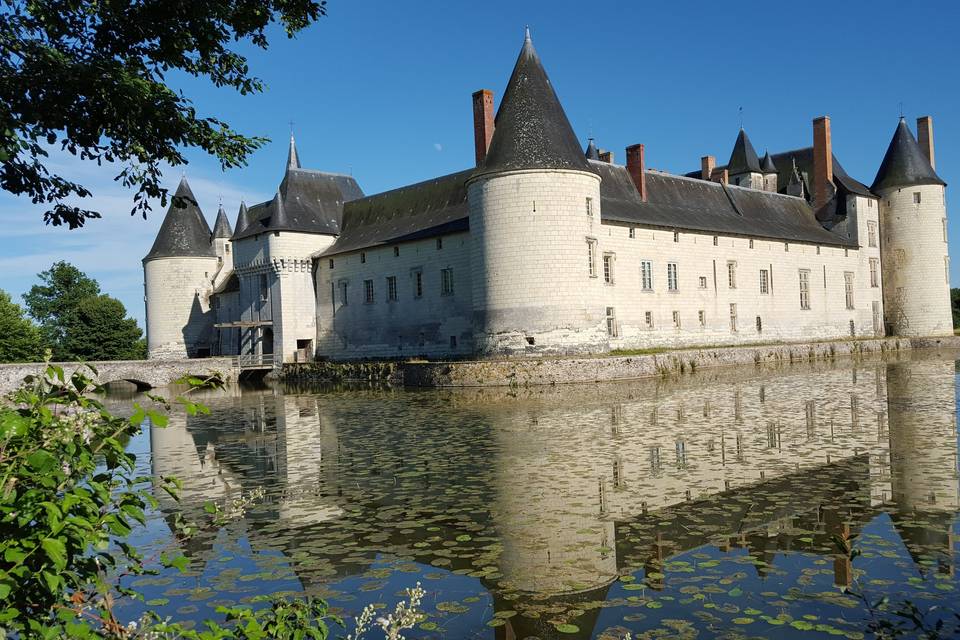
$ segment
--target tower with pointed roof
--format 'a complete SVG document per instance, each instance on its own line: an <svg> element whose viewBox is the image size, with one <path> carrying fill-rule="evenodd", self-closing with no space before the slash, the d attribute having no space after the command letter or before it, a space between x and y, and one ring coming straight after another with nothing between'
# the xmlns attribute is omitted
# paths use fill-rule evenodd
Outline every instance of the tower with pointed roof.
<svg viewBox="0 0 960 640"><path fill-rule="evenodd" d="M232 266L232 258L230 254L231 246L231 239L233 232L225 211L221 203L219 208L215 222L212 236L215 253L222 264Z"/></svg>
<svg viewBox="0 0 960 640"><path fill-rule="evenodd" d="M949 284L949 263L946 227L945 183L938 175L905 120L901 118L870 190L880 198L881 257L885 319L889 332L899 336L952 335L953 331Z"/></svg>
<svg viewBox="0 0 960 640"><path fill-rule="evenodd" d="M768 150L761 161L761 167L763 175L763 186L764 190L775 193L778 191L778 170Z"/></svg>
<svg viewBox="0 0 960 640"><path fill-rule="evenodd" d="M739 132L727 166L730 184L761 190L764 189L764 172L756 152L745 130L741 128Z"/></svg>
<svg viewBox="0 0 960 640"><path fill-rule="evenodd" d="M603 285L602 262L596 250L600 227L600 177L587 161L531 40L528 30L498 111L492 141L484 162L474 171L467 184L472 270L479 276L472 286L474 352L481 354L540 352L551 353L606 350L608 343L605 319L589 301ZM590 265L585 258L590 248Z"/></svg>
<svg viewBox="0 0 960 640"><path fill-rule="evenodd" d="M180 182L151 250L143 260L145 292L148 357L152 359L171 359L209 355L213 336L213 321L209 300L213 279L219 268L219 260L212 232L185 177Z"/></svg>

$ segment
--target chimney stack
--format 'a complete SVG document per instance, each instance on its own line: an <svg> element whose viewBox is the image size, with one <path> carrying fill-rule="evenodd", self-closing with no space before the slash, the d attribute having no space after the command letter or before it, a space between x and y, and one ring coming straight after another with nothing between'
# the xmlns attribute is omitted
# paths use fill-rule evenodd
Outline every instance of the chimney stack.
<svg viewBox="0 0 960 640"><path fill-rule="evenodd" d="M647 202L647 197L645 175L645 157L643 144L635 144L626 148L626 168L638 191L642 201Z"/></svg>
<svg viewBox="0 0 960 640"><path fill-rule="evenodd" d="M492 91L484 89L473 93L473 114L476 161L477 166L482 165L487 154L494 131L494 114L493 107L494 101Z"/></svg>
<svg viewBox="0 0 960 640"><path fill-rule="evenodd" d="M611 151L601 149L599 152L599 157L600 161L612 164L614 163L614 153Z"/></svg>
<svg viewBox="0 0 960 640"><path fill-rule="evenodd" d="M707 181L711 180L716 164L716 160L714 156L707 155L701 158L701 179Z"/></svg>
<svg viewBox="0 0 960 640"><path fill-rule="evenodd" d="M935 169L935 161L934 146L932 117L928 116L923 116L917 119L917 135L918 141L924 154L927 158L932 168Z"/></svg>
<svg viewBox="0 0 960 640"><path fill-rule="evenodd" d="M719 169L713 168L710 179L711 181L719 183L725 185L729 184L729 173L727 169Z"/></svg>
<svg viewBox="0 0 960 640"><path fill-rule="evenodd" d="M815 212L828 203L833 194L833 160L830 121L829 116L822 116L813 120L813 174L813 205Z"/></svg>

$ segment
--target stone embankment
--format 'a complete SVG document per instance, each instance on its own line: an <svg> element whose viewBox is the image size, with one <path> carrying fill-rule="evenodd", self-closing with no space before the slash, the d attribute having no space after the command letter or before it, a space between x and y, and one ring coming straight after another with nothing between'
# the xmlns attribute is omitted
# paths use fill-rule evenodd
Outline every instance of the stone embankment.
<svg viewBox="0 0 960 640"><path fill-rule="evenodd" d="M99 373L95 375L81 363L72 362L64 363L50 363L62 367L67 378L80 368L84 366L85 374L102 384L123 381L131 382L141 388L165 386L186 375L193 375L201 377L214 371L221 373L228 382L236 380L238 372L232 357L213 357L200 359L117 361L93 362L89 363ZM43 363L17 363L15 364L0 364L0 393L6 393L17 388L26 376L42 374L47 365Z"/></svg>
<svg viewBox="0 0 960 640"><path fill-rule="evenodd" d="M960 349L960 336L923 338L891 338L675 350L649 354L616 356L520 358L516 359L436 362L321 362L284 365L278 377L284 381L301 382L377 381L416 387L469 387L546 385L613 381L691 373L701 369L728 366L755 366L824 361L845 357L869 358L921 349Z"/></svg>

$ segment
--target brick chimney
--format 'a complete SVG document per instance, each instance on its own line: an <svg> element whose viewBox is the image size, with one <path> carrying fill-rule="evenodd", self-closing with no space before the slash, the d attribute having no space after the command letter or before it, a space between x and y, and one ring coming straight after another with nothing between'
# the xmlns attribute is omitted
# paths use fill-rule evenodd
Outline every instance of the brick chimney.
<svg viewBox="0 0 960 640"><path fill-rule="evenodd" d="M701 158L701 179L709 181L712 177L716 164L716 160L714 156L707 155Z"/></svg>
<svg viewBox="0 0 960 640"><path fill-rule="evenodd" d="M833 194L833 160L830 121L829 116L822 116L813 120L813 206L816 211L828 203Z"/></svg>
<svg viewBox="0 0 960 640"><path fill-rule="evenodd" d="M611 151L601 149L599 152L599 157L600 161L612 164L614 163L614 153Z"/></svg>
<svg viewBox="0 0 960 640"><path fill-rule="evenodd" d="M724 185L729 184L729 173L727 169L718 169L714 168L711 173L710 180Z"/></svg>
<svg viewBox="0 0 960 640"><path fill-rule="evenodd" d="M917 135L918 141L924 154L927 158L932 168L935 169L935 162L934 145L932 117L928 116L923 116L917 119Z"/></svg>
<svg viewBox="0 0 960 640"><path fill-rule="evenodd" d="M484 89L473 93L472 97L473 103L473 118L475 143L476 165L480 166L484 161L494 132L494 100L492 91Z"/></svg>
<svg viewBox="0 0 960 640"><path fill-rule="evenodd" d="M638 191L642 201L647 202L647 197L645 174L645 157L643 144L635 144L626 148L626 168Z"/></svg>

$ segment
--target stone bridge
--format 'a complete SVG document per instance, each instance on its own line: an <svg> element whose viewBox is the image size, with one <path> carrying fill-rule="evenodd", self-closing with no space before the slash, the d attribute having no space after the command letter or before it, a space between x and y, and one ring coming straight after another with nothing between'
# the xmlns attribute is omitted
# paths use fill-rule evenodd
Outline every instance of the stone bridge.
<svg viewBox="0 0 960 640"><path fill-rule="evenodd" d="M165 360L108 361L88 363L99 371L95 379L102 384L120 381L127 381L137 385L141 389L165 386L186 375L202 376L212 371L218 371L229 381L235 381L240 373L236 360L231 357L212 357L199 359ZM42 373L46 365L42 363L18 363L16 364L0 364L0 393L7 393L17 388L27 375ZM83 364L74 362L53 363L63 368L67 378Z"/></svg>

